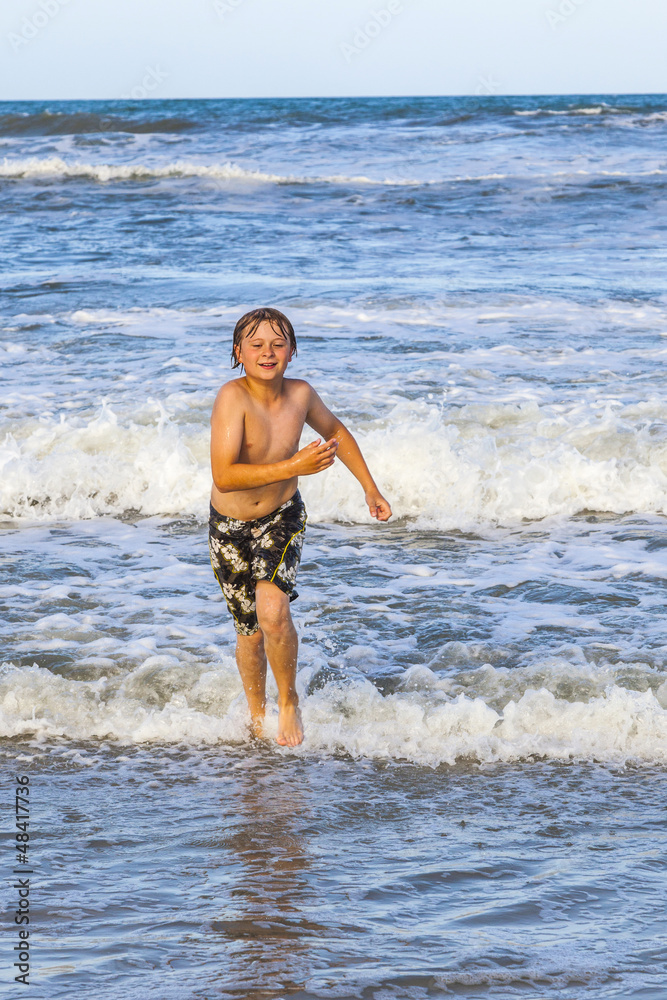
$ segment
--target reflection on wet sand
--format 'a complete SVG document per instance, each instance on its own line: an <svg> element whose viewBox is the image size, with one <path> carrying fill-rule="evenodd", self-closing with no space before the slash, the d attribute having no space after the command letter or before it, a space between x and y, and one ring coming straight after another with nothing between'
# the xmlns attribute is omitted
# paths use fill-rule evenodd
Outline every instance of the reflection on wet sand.
<svg viewBox="0 0 667 1000"><path fill-rule="evenodd" d="M303 772L298 776L288 760L282 774L277 768L255 769L239 773L239 781L228 787L229 795L221 801L221 811L232 817L228 834L224 837L225 863L230 869L228 897L220 901L220 916L211 922L211 930L219 936L224 956L216 985L216 995L261 1000L276 995L276 989L286 994L303 989L311 968L311 947L314 937L326 934L327 928L310 918L316 914L319 900L307 876L313 862L308 852L309 809L308 789L303 787Z"/></svg>

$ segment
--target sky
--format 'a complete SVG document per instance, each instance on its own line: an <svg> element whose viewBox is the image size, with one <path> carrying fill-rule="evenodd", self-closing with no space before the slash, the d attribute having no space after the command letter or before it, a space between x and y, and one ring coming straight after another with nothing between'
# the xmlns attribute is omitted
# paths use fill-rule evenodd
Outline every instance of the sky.
<svg viewBox="0 0 667 1000"><path fill-rule="evenodd" d="M5 0L0 9L0 100L152 98L430 95L485 94L585 94L666 93L667 61L663 53L667 31L666 0L379 0L375 3L364 0Z"/></svg>

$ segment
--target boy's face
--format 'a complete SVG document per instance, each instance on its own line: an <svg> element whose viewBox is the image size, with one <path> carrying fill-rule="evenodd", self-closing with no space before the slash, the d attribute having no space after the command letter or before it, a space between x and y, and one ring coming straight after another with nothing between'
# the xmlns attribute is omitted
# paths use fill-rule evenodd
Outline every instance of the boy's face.
<svg viewBox="0 0 667 1000"><path fill-rule="evenodd" d="M266 381L270 381L284 373L292 357L292 350L289 341L278 328L274 328L269 321L262 321L252 335L244 337L239 347L236 348L236 356L245 368L246 375Z"/></svg>

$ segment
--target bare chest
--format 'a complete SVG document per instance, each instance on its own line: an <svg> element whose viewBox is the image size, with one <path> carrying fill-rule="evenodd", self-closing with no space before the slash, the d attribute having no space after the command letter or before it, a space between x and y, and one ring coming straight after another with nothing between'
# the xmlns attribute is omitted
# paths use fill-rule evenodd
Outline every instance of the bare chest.
<svg viewBox="0 0 667 1000"><path fill-rule="evenodd" d="M305 409L295 401L267 409L261 408L255 405L249 406L246 411L244 423L244 436L241 460L246 460L252 463L279 461L292 456L297 450L305 419Z"/></svg>

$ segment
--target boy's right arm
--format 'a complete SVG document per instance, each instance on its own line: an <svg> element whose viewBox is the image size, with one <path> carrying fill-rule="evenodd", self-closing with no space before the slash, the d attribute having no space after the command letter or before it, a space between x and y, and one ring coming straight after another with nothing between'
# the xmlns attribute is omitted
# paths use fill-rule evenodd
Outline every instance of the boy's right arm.
<svg viewBox="0 0 667 1000"><path fill-rule="evenodd" d="M318 440L305 447L289 458L275 463L258 464L240 463L239 459L243 443L245 414L238 390L228 383L219 392L214 405L211 420L211 465L214 484L220 492L232 492L254 488L291 479L299 476L316 474L332 465L335 457L337 442L333 441L322 443Z"/></svg>

